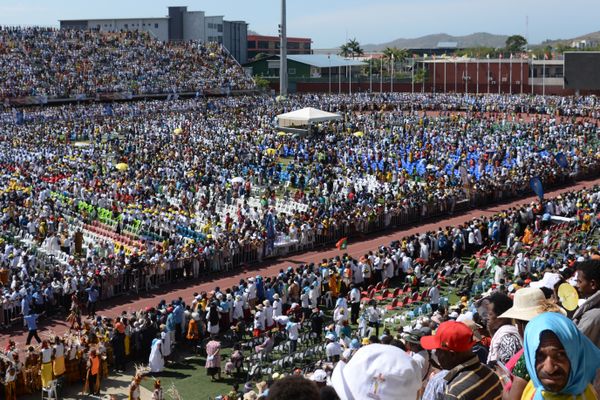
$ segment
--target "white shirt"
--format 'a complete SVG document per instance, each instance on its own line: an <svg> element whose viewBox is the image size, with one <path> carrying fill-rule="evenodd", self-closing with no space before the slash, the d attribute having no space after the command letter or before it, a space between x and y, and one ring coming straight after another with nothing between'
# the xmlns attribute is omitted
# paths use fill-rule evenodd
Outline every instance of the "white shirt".
<svg viewBox="0 0 600 400"><path fill-rule="evenodd" d="M288 338L291 340L298 340L299 332L298 324L294 322L288 322L286 329L288 333Z"/></svg>
<svg viewBox="0 0 600 400"><path fill-rule="evenodd" d="M337 342L331 342L326 345L326 355L327 357L340 356L342 353L342 349L341 345Z"/></svg>
<svg viewBox="0 0 600 400"><path fill-rule="evenodd" d="M429 302L432 304L439 304L440 298L440 293L438 288L436 287L438 286L434 286L429 289L429 293L428 293L430 300Z"/></svg>

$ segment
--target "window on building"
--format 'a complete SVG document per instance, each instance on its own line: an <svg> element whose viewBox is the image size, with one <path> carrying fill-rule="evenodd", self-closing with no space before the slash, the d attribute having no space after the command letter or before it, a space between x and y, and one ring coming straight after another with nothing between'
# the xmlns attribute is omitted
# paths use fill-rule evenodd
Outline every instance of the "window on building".
<svg viewBox="0 0 600 400"><path fill-rule="evenodd" d="M269 42L267 41L258 41L258 46L256 46L260 49L268 49L269 47Z"/></svg>
<svg viewBox="0 0 600 400"><path fill-rule="evenodd" d="M217 27L217 31L221 33L223 32L223 24L218 24Z"/></svg>
<svg viewBox="0 0 600 400"><path fill-rule="evenodd" d="M217 40L219 44L222 44L223 42L223 38L224 37L221 36L217 37Z"/></svg>
<svg viewBox="0 0 600 400"><path fill-rule="evenodd" d="M247 47L250 48L248 49L255 48L256 44L256 41L248 41L247 43Z"/></svg>
<svg viewBox="0 0 600 400"><path fill-rule="evenodd" d="M154 27L157 29L158 29L158 22L157 24L156 22Z"/></svg>
<svg viewBox="0 0 600 400"><path fill-rule="evenodd" d="M307 43L304 43L303 46L304 49L310 49L311 45L308 41Z"/></svg>
<svg viewBox="0 0 600 400"><path fill-rule="evenodd" d="M296 42L288 42L287 44L287 48L290 49L299 49L300 47L300 43Z"/></svg>
<svg viewBox="0 0 600 400"><path fill-rule="evenodd" d="M276 42L275 43L275 47L276 49L280 49L281 45L282 44L278 41Z"/></svg>
<svg viewBox="0 0 600 400"><path fill-rule="evenodd" d="M127 29L128 29L128 24L124 24L124 28Z"/></svg>
<svg viewBox="0 0 600 400"><path fill-rule="evenodd" d="M296 69L294 68L288 68L288 74L291 75L295 75L296 73Z"/></svg>

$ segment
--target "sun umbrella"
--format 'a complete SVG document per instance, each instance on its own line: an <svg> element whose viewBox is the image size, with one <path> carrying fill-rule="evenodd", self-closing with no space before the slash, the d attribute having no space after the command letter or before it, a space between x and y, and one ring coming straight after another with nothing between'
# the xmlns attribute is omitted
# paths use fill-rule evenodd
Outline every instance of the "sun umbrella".
<svg viewBox="0 0 600 400"><path fill-rule="evenodd" d="M280 131L277 133L277 136L286 136L287 134L286 132Z"/></svg>
<svg viewBox="0 0 600 400"><path fill-rule="evenodd" d="M124 171L128 169L128 164L124 163L119 163L115 165L115 168L120 171Z"/></svg>
<svg viewBox="0 0 600 400"><path fill-rule="evenodd" d="M275 155L276 153L276 149L273 148L269 148L265 150L265 153L271 156Z"/></svg>
<svg viewBox="0 0 600 400"><path fill-rule="evenodd" d="M183 131L184 130L180 127L179 127L175 129L174 129L173 133L177 135L181 134Z"/></svg>
<svg viewBox="0 0 600 400"><path fill-rule="evenodd" d="M364 136L364 132L360 131L358 131L353 134L356 137L362 137Z"/></svg>
<svg viewBox="0 0 600 400"><path fill-rule="evenodd" d="M234 183L242 183L244 182L244 178L242 177L235 177L231 179L231 182Z"/></svg>

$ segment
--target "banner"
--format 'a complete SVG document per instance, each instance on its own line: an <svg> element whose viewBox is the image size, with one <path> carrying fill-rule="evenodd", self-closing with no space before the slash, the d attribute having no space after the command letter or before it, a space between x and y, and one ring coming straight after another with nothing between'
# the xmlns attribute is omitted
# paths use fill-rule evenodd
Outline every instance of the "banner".
<svg viewBox="0 0 600 400"><path fill-rule="evenodd" d="M561 152L560 152L555 155L556 162L560 165L559 166L566 169L569 165L568 161L565 155Z"/></svg>
<svg viewBox="0 0 600 400"><path fill-rule="evenodd" d="M542 182L540 178L538 177L534 177L530 179L530 186L533 191L540 199L541 200L543 200L544 192Z"/></svg>

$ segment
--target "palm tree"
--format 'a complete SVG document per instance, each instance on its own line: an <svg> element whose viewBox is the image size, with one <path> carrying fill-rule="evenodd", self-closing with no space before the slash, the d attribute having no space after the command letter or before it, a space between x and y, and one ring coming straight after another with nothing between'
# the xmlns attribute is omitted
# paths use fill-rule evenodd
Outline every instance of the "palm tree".
<svg viewBox="0 0 600 400"><path fill-rule="evenodd" d="M348 42L348 46L349 46L352 52L352 57L364 55L364 51L360 46L359 42L358 42L355 37Z"/></svg>
<svg viewBox="0 0 600 400"><path fill-rule="evenodd" d="M359 42L358 42L355 38L350 40L346 43L341 46L340 47L340 55L347 58L351 56L353 58L364 55L364 51L360 46Z"/></svg>
<svg viewBox="0 0 600 400"><path fill-rule="evenodd" d="M350 56L352 54L352 50L348 45L347 43L340 46L340 51L339 55L340 55L346 58Z"/></svg>

